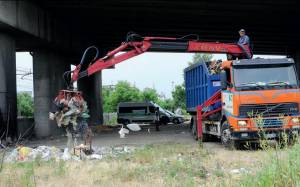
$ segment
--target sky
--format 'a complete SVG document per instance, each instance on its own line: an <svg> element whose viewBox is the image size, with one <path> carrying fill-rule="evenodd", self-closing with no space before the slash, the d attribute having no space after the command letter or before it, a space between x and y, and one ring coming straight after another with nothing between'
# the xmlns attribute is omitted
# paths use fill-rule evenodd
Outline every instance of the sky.
<svg viewBox="0 0 300 187"><path fill-rule="evenodd" d="M164 95L167 99L171 97L171 93L175 85L182 84L184 80L183 75L183 70L188 66L188 62L191 61L194 54L192 53L165 53L149 52L138 56L116 65L114 69L109 69L103 70L102 77L103 85L114 85L121 80L125 80L129 82L133 85L140 89L149 88L155 88L160 95ZM31 55L27 52L16 52L16 58L17 74L24 74L24 72L32 72L32 59ZM22 78L22 75L17 75L17 91L33 91L32 74ZM255 55L254 58L258 57L267 58L276 58L284 56L281 56ZM225 55L215 54L214 59L224 59L227 57Z"/></svg>

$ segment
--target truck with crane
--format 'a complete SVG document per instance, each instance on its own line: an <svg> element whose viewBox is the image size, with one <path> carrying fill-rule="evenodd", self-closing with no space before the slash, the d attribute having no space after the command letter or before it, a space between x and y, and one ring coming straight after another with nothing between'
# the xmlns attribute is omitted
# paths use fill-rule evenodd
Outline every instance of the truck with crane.
<svg viewBox="0 0 300 187"><path fill-rule="evenodd" d="M201 62L185 70L185 80L188 112L192 115L192 132L196 139L205 141L210 136L216 136L220 138L223 144L227 146L236 146L242 141L250 141L257 140L262 137L261 132L269 139L280 139L281 133L285 133L291 138L299 134L300 128L299 124L300 116L299 112L300 94L299 83L293 59L252 59L253 54L249 46L244 44L243 48L234 43L205 42L199 41L199 37L191 38L196 35L190 35L179 38L165 37L142 37L131 32L127 37L125 42L115 49L109 52L102 58L98 58L98 49L93 46L86 49L80 63L76 66L75 70L65 73L68 78L71 73L71 78L69 81L70 89L72 89L72 83L84 77L88 76L110 67L148 51L170 52L211 53L218 53L227 54L228 60L221 62L222 71L214 74L208 71L207 63ZM90 62L85 62L87 54L91 49L96 51L95 58Z"/></svg>

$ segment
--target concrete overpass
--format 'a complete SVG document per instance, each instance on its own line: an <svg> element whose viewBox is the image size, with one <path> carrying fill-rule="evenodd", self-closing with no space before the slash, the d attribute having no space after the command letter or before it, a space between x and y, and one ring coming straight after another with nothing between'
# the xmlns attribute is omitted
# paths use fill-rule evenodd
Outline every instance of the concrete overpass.
<svg viewBox="0 0 300 187"><path fill-rule="evenodd" d="M169 0L134 0L126 1L114 0L92 1L68 0L50 0L40 1L36 0L12 1L0 1L0 106L2 122L0 128L6 124L6 116L9 115L10 131L12 135L16 130L16 78L15 51L32 51L33 58L36 134L41 137L59 133L56 127L49 122L48 115L52 100L58 90L64 87L61 77L62 73L70 68L70 63L77 63L80 58L80 54L88 45L97 45L103 53L115 47L124 40L127 31L134 31L142 35L177 36L194 33L199 35L201 40L209 41L232 42L237 40L237 31L241 28L246 28L254 44L254 54L277 54L293 56L300 65L300 48L298 44L300 40L295 19L300 17L296 0L279 0L265 1L255 0L243 2L236 0L223 1L219 0L211 1L205 0L197 1ZM101 73L80 81L79 88L85 91L92 114L91 124L100 124L102 120L101 81Z"/></svg>

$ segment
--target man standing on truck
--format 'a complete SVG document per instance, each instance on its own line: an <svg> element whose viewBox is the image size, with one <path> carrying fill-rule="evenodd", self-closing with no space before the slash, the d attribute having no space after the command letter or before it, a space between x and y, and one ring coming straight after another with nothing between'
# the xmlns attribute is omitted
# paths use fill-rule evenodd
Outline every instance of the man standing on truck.
<svg viewBox="0 0 300 187"><path fill-rule="evenodd" d="M240 29L239 33L240 37L237 43L237 44L244 52L248 59L252 58L251 57L251 54L248 53L244 46L244 45L248 45L250 48L250 38L246 35L246 31L244 29Z"/></svg>

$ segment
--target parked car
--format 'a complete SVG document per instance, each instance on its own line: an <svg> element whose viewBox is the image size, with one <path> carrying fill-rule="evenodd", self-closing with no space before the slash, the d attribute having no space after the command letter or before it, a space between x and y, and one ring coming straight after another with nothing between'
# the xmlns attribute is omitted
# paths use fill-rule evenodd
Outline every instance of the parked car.
<svg viewBox="0 0 300 187"><path fill-rule="evenodd" d="M174 123L175 124L180 124L184 122L184 116L176 114L168 110L164 110L170 115L170 122Z"/></svg>

